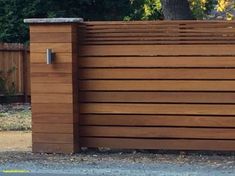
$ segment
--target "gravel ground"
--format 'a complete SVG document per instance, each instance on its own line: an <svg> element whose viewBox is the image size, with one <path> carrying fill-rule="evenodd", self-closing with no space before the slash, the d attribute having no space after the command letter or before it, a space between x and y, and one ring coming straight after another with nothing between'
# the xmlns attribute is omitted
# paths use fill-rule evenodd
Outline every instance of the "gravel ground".
<svg viewBox="0 0 235 176"><path fill-rule="evenodd" d="M15 103L17 104L0 104L0 131L10 131L15 130L13 131L20 130L30 130L31 128L31 108L29 104L19 104Z"/></svg>
<svg viewBox="0 0 235 176"><path fill-rule="evenodd" d="M119 150L111 151L96 151L86 150L79 154L64 155L52 154L33 154L29 152L0 152L0 170L17 169L29 171L31 175L40 174L48 175L59 174L69 175L67 174L82 175L127 175L146 176L150 175L167 176L207 176L211 175L216 176L234 176L235 170L235 153L218 153L178 152L144 151L123 151Z"/></svg>
<svg viewBox="0 0 235 176"><path fill-rule="evenodd" d="M93 176L105 175L120 176L128 175L145 176L227 176L235 176L235 153L198 152L178 152L164 151L132 150L107 150L109 149L91 150L83 149L82 153L69 155L49 154L31 154L31 133L26 131L27 132L0 132L0 176L11 175L15 176L25 175L29 176L38 175L46 175L50 176L57 175L70 175ZM14 130L21 129L25 130L31 128L31 114L29 105L16 104L14 105L0 105L0 130ZM6 174L7 171L26 172L30 173L24 173Z"/></svg>

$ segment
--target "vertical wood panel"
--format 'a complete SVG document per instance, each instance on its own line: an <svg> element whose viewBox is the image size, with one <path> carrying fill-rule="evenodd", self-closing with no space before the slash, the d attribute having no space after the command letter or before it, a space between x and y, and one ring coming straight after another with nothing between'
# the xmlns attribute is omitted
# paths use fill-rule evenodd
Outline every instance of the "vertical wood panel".
<svg viewBox="0 0 235 176"><path fill-rule="evenodd" d="M25 92L24 86L28 87L27 88L27 92L30 92L29 81L25 81L25 79L30 79L29 70L29 63L26 63L26 67L24 69L23 66L24 62L26 61L29 54L22 44L18 44L4 43L5 44L0 44L0 71L2 71L6 72L14 67L17 69L10 75L9 79L10 83L14 83L16 90L15 94L23 95ZM22 53L26 52L26 54L25 55Z"/></svg>

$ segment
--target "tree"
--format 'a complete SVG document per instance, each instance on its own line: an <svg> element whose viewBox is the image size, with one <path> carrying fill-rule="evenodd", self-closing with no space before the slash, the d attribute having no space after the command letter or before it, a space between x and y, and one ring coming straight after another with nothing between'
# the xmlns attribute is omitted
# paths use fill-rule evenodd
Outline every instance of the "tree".
<svg viewBox="0 0 235 176"><path fill-rule="evenodd" d="M212 13L212 18L224 19L231 20L235 19L235 4L234 0L218 0L218 3L216 7L216 11L215 9Z"/></svg>
<svg viewBox="0 0 235 176"><path fill-rule="evenodd" d="M188 0L161 0L164 17L164 19L171 20L189 20L196 19L193 17L192 10L191 12Z"/></svg>
<svg viewBox="0 0 235 176"><path fill-rule="evenodd" d="M28 41L28 25L23 23L23 18L36 18L59 17L82 17L85 21L104 20L152 20L163 19L163 13L166 19L207 19L210 13L215 7L219 3L218 9L221 13L226 10L226 16L232 19L231 12L234 8L234 2L232 5L233 0L160 0L78 0L69 0L65 1L51 0L0 0L0 42L17 42L24 43ZM230 5L226 2L231 2Z"/></svg>

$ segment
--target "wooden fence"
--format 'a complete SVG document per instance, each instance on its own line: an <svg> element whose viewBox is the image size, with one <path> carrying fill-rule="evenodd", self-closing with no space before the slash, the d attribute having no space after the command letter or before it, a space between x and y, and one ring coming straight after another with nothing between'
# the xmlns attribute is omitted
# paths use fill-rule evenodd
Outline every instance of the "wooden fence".
<svg viewBox="0 0 235 176"><path fill-rule="evenodd" d="M15 68L15 72L14 70L10 75L9 80L10 84L14 82L15 90L15 95L19 96L23 96L27 97L30 93L30 76L29 53L28 49L23 46L25 45L19 44L7 43L3 43L1 44L0 45L0 71L2 71L5 73L10 70L10 69Z"/></svg>
<svg viewBox="0 0 235 176"><path fill-rule="evenodd" d="M30 29L31 35L32 100L33 118L33 152L76 152L81 147L98 147L144 149L195 150L235 150L235 21L152 21L150 22L94 22L51 24L32 24ZM46 65L44 57L46 48L52 48L56 56L53 65Z"/></svg>

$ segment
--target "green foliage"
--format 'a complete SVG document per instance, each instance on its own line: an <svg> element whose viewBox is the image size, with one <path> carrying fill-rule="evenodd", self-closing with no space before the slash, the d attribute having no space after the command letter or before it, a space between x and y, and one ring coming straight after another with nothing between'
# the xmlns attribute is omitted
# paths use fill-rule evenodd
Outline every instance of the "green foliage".
<svg viewBox="0 0 235 176"><path fill-rule="evenodd" d="M85 21L96 20L154 20L163 18L160 0L68 0L64 1L52 0L0 0L0 42L13 42L24 43L28 41L28 25L23 23L23 18L35 18L58 17L82 17ZM214 4L218 0L189 0L191 3L191 8L193 12L197 19L202 19L214 8Z"/></svg>
<svg viewBox="0 0 235 176"><path fill-rule="evenodd" d="M29 37L28 34L28 25L23 23L23 18L35 18L58 17L83 17L86 21L93 20L123 20L125 16L131 14L133 9L131 7L133 3L129 0L111 0L107 1L101 0L69 0L65 1L51 0L0 0L0 42L6 42L23 43L27 41Z"/></svg>
<svg viewBox="0 0 235 176"><path fill-rule="evenodd" d="M11 82L10 80L10 76L11 76L14 71L15 73L16 67L14 67L10 68L10 69L6 71L1 71L0 69L0 94L9 95L15 94L16 90L16 88L14 82Z"/></svg>
<svg viewBox="0 0 235 176"><path fill-rule="evenodd" d="M217 3L217 1L213 0L190 0L190 3L192 12L196 19L202 19L206 18L209 13L210 13L212 9L214 9Z"/></svg>
<svg viewBox="0 0 235 176"><path fill-rule="evenodd" d="M163 18L163 15L161 11L161 5L160 0L132 0L130 6L130 11L129 15L125 16L123 20L129 21L132 20L154 20Z"/></svg>

